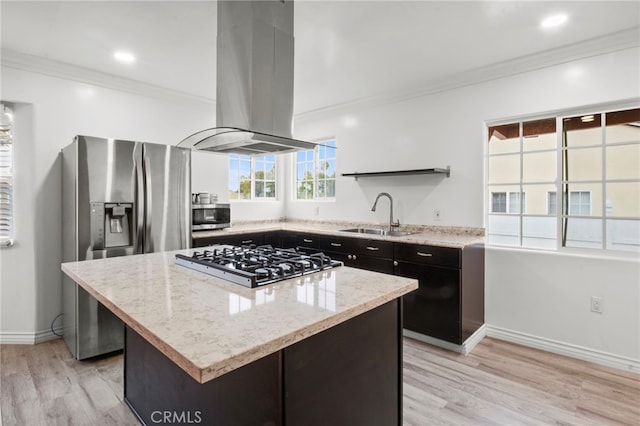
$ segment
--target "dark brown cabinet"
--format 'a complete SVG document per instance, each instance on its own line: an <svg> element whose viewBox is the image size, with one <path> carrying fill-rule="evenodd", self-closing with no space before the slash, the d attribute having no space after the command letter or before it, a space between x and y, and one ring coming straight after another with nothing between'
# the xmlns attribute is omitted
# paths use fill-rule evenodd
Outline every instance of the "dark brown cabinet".
<svg viewBox="0 0 640 426"><path fill-rule="evenodd" d="M402 331L400 299L395 299L204 383L199 383L133 329L126 327L125 340L124 398L143 424L158 423L162 409L187 417L179 424L196 423L211 425L363 425L398 425L402 423Z"/></svg>
<svg viewBox="0 0 640 426"><path fill-rule="evenodd" d="M257 233L235 234L230 235L221 233L220 235L211 236L199 238L193 238L193 247L195 248L218 244L241 245L251 245L249 244L260 245L265 244L265 233Z"/></svg>
<svg viewBox="0 0 640 426"><path fill-rule="evenodd" d="M213 244L256 245L269 244L275 247L302 247L319 250L336 260L341 261L347 266L418 279L419 288L403 297L403 316L405 329L456 344L461 344L484 323L484 245L480 243L457 248L402 243L389 241L289 231L268 231L270 232L227 235L194 239L194 248Z"/></svg>
<svg viewBox="0 0 640 426"><path fill-rule="evenodd" d="M460 270L413 263L397 261L396 274L401 276L419 279L419 288L403 297L404 321L404 328L426 335L451 342L460 343Z"/></svg>
<svg viewBox="0 0 640 426"><path fill-rule="evenodd" d="M334 259L341 261L347 266L379 272L392 274L394 269L393 262L393 243L388 241L374 240L324 235L310 234L306 234L299 237L302 242L301 245L318 249Z"/></svg>
<svg viewBox="0 0 640 426"><path fill-rule="evenodd" d="M462 249L397 243L395 247L396 275L419 279L419 288L403 297L404 321L404 328L425 335L460 345L484 323L484 244L468 245Z"/></svg>

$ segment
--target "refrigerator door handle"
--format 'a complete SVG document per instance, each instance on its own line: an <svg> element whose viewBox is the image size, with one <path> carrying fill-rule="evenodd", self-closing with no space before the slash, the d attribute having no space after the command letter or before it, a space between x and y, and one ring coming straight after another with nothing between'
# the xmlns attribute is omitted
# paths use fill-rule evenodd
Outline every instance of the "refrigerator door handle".
<svg viewBox="0 0 640 426"><path fill-rule="evenodd" d="M155 251L153 237L151 232L152 226L152 186L153 184L151 174L150 160L145 154L143 157L143 165L145 180L145 189L144 212L145 216L144 221L144 233L145 237L144 246L144 253L150 253Z"/></svg>
<svg viewBox="0 0 640 426"><path fill-rule="evenodd" d="M144 178L142 168L142 154L141 152L142 144L136 144L134 155L135 185L134 195L136 203L136 230L135 253L139 254L143 254L143 238L144 208L144 201L143 196L144 192Z"/></svg>

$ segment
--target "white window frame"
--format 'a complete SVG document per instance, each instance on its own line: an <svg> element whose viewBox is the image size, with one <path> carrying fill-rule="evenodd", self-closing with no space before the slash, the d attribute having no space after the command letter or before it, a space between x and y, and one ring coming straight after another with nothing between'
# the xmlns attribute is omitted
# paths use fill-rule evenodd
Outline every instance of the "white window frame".
<svg viewBox="0 0 640 426"><path fill-rule="evenodd" d="M297 171L298 165L297 152L292 153L291 162L292 160L292 197L293 201L307 202L310 201L335 201L336 188L337 182L337 172L335 171L337 167L337 155L320 158L320 150L321 146L325 146L325 151L332 150L337 154L337 142L335 137L325 138L321 140L315 141L318 145L312 150L305 150L305 152L313 151L312 167L313 181L313 192L311 198L298 198L298 182L304 182L297 179ZM333 160L334 164L334 177L321 179L320 176L320 168L319 163L324 160ZM320 181L328 182L333 180L334 190L334 196L320 196L318 190ZM328 143L333 143L333 147L325 145ZM309 164L309 161L305 160L304 163Z"/></svg>
<svg viewBox="0 0 640 426"><path fill-rule="evenodd" d="M272 202L278 200L279 191L278 176L278 157L272 154L263 156L251 156L240 154L228 154L228 184L229 202L242 202L259 201ZM231 181L231 160L236 161L250 161L250 198L232 198L230 185ZM263 158L273 156L274 174L274 179L256 179L256 173L261 170L257 170L257 164L263 162ZM261 196L256 196L256 183L257 181L274 183L275 193L273 197ZM238 175L238 184L241 185L240 175Z"/></svg>
<svg viewBox="0 0 640 426"><path fill-rule="evenodd" d="M13 245L15 237L14 204L14 192L15 188L14 183L14 142L13 137L14 117L12 109L3 103L0 106L0 111L2 121L0 131L0 155L2 158L0 161L0 247L9 247Z"/></svg>
<svg viewBox="0 0 640 426"><path fill-rule="evenodd" d="M556 195L556 213L549 212L549 195L547 195L547 215L527 215L525 209L522 213L504 214L519 218L519 233L520 245L515 245L506 244L507 248L538 249L540 248L522 245L523 237L523 217L556 217L556 247L552 249L542 248L540 250L551 250L567 252L587 252L591 253L595 251L616 256L637 255L634 251L620 251L608 245L607 220L631 220L640 224L640 217L624 217L612 216L607 213L607 194L606 189L607 183L621 183L632 182L637 183L639 179L607 179L606 168L607 148L623 145L638 144L638 141L608 143L606 139L607 124L606 119L607 114L640 108L636 101L632 101L625 104L605 105L599 110L595 107L588 109L578 109L552 112L548 114L510 119L493 122L487 122L483 138L485 145L485 223L488 237L490 233L489 225L491 216L502 215L492 212L491 193L500 192L499 186L527 186L522 181L522 169L519 182L503 183L490 183L489 159L493 156L519 154L522 167L523 156L536 151L523 151L522 144L523 137L520 136L520 152L489 154L489 134L488 129L497 126L519 123L522 136L522 123L548 118L556 117L556 136L557 142L554 150L557 155L557 176L554 184L557 190L546 193L562 194L564 185L596 184L602 187L602 210L600 214L593 216L594 202L594 196L591 190L585 188L569 192L589 192L590 203L589 214L575 214L570 210L570 203L567 207L567 213L564 213L564 206L570 201ZM563 181L563 155L565 151L594 148L601 148L602 173L599 178L592 181L571 180ZM586 146L564 147L562 142L563 122L564 118L572 118L593 115L600 116L601 120L602 139L593 145ZM565 246L563 242L564 223L570 218L600 220L602 231L602 242L598 241L600 248L593 248ZM542 182L533 182L532 185L548 183Z"/></svg>

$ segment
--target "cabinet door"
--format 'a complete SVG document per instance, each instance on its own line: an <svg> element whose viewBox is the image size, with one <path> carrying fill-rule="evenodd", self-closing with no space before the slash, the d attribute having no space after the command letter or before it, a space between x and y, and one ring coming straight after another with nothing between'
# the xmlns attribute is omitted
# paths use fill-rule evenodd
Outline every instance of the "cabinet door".
<svg viewBox="0 0 640 426"><path fill-rule="evenodd" d="M278 247L285 248L295 248L297 244L296 241L297 232L287 231L279 231L278 233L280 236L280 246Z"/></svg>
<svg viewBox="0 0 640 426"><path fill-rule="evenodd" d="M358 267L357 259L351 254L338 252L324 251L323 252L334 260L343 262L344 266L353 267Z"/></svg>
<svg viewBox="0 0 640 426"><path fill-rule="evenodd" d="M264 239L263 243L267 245L271 245L273 247L277 247L281 248L282 246L282 233L279 231L269 231L271 232L266 232L264 235Z"/></svg>
<svg viewBox="0 0 640 426"><path fill-rule="evenodd" d="M461 345L460 322L460 270L405 262L397 262L396 274L404 277L415 278L419 280L419 288L403 297L403 314L404 328L426 335Z"/></svg>
<svg viewBox="0 0 640 426"><path fill-rule="evenodd" d="M390 274L394 274L394 263L392 259L388 258L383 258L368 256L358 255L355 261L356 267L367 270L377 272Z"/></svg>

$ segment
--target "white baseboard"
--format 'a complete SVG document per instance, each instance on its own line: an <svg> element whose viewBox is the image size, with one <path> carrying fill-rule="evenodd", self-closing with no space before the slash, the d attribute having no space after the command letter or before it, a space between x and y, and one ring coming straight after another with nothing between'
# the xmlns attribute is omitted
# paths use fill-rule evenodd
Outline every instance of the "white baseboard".
<svg viewBox="0 0 640 426"><path fill-rule="evenodd" d="M562 355L622 370L640 374L640 360L617 355L571 344L552 340L503 328L485 324L486 335L490 337Z"/></svg>
<svg viewBox="0 0 640 426"><path fill-rule="evenodd" d="M449 342L428 336L409 330L403 328L403 336L405 336L420 341L465 355L468 355L475 347L486 335L486 330L485 325L483 325L470 336L463 344L459 345Z"/></svg>
<svg viewBox="0 0 640 426"><path fill-rule="evenodd" d="M36 332L0 332L0 344L35 344L60 338L62 333L62 327L53 328L58 335L54 334L51 329L43 330Z"/></svg>

